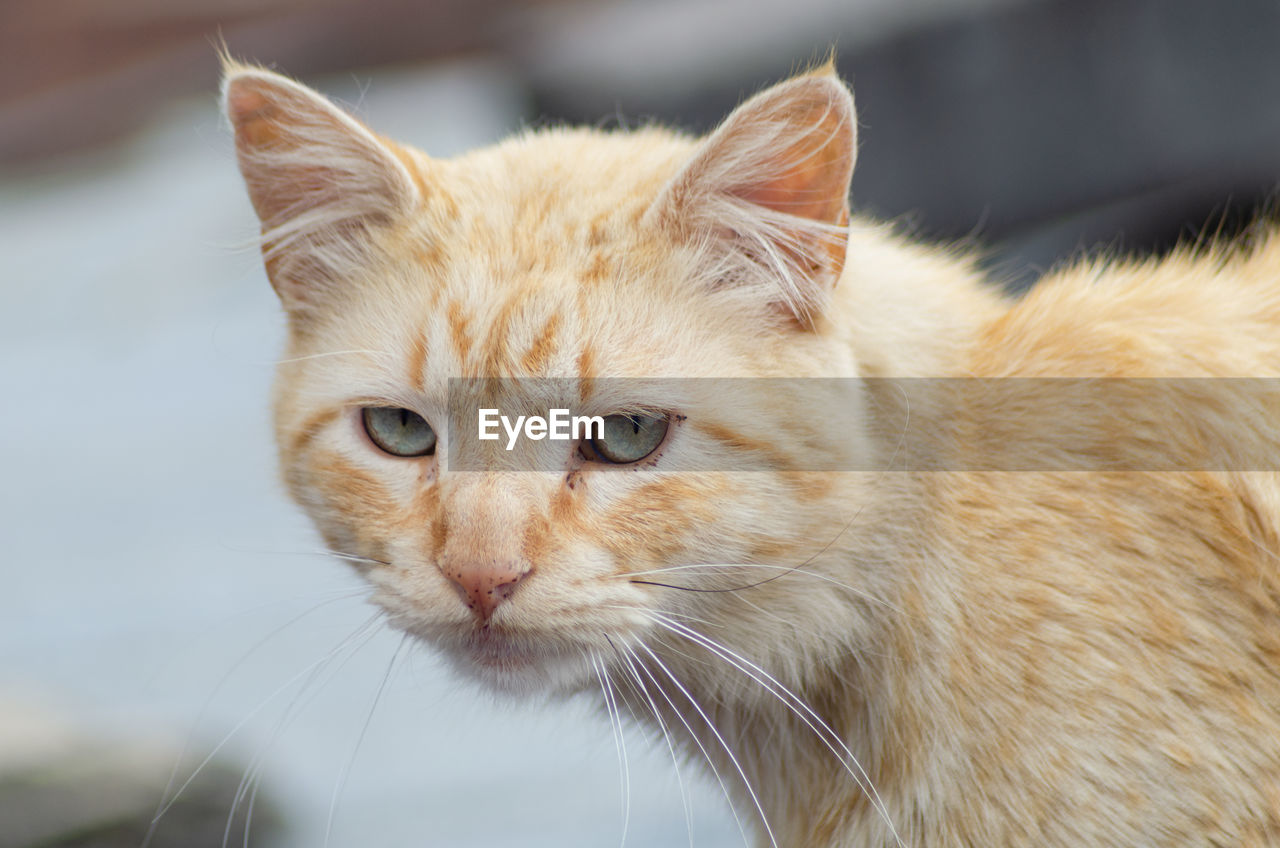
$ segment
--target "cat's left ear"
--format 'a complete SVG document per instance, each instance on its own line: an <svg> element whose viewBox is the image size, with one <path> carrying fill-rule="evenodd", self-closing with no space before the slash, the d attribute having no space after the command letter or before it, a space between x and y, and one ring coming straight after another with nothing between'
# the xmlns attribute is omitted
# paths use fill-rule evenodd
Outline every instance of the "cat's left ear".
<svg viewBox="0 0 1280 848"><path fill-rule="evenodd" d="M849 219L848 193L856 154L856 119L852 94L828 66L776 85L745 101L710 135L656 201L649 214L659 225L678 231L704 252L704 264L713 285L746 287L808 326L822 310L843 269Z"/></svg>

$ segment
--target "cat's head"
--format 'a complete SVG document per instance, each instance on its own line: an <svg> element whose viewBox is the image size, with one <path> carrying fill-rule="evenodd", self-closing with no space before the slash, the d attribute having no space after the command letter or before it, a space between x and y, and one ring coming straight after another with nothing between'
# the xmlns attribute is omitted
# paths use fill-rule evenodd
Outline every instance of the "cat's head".
<svg viewBox="0 0 1280 848"><path fill-rule="evenodd" d="M765 383L641 379L850 376L848 344L824 314L845 260L848 187L856 152L852 97L828 67L790 80L745 101L714 133L701 140L654 128L628 132L556 129L530 132L453 159L437 159L379 137L317 93L269 71L229 63L223 92L241 169L262 224L265 267L288 317L289 341L275 392L277 433L286 483L335 551L355 559L394 624L435 644L460 667L503 689L574 688L651 631L693 618L731 629L768 630L713 590L762 581L772 572L732 569L733 564L785 565L815 554L830 526L827 477L795 471L849 430L849 423L817 421ZM451 397L459 378L516 378L471 393L509 418L562 408L605 420L595 438L556 439L477 442L465 468L455 448L462 440ZM809 618L814 611L804 585L784 596L763 585L750 600Z"/></svg>

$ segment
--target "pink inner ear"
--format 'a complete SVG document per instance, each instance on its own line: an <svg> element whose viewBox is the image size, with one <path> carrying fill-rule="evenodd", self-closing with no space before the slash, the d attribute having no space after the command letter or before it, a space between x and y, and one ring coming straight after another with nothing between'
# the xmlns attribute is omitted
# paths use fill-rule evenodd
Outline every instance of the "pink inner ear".
<svg viewBox="0 0 1280 848"><path fill-rule="evenodd" d="M760 206L800 217L842 225L847 222L846 202L843 191L833 191L830 187L830 178L832 169L825 163L811 166L782 176L763 185L752 186L736 193L745 200Z"/></svg>
<svg viewBox="0 0 1280 848"><path fill-rule="evenodd" d="M732 189L731 193L755 205L778 212L841 227L849 223L848 192L855 154L852 135L842 123L849 117L827 102L805 104L784 119L797 131L787 141L770 152L754 181ZM825 239L811 245L826 257L825 266L837 278L844 263L844 239ZM795 256L792 246L784 244L779 249ZM818 272L821 266L812 264L808 263L811 271Z"/></svg>
<svg viewBox="0 0 1280 848"><path fill-rule="evenodd" d="M254 78L237 78L229 83L225 96L225 108L235 130L237 151L252 203L266 229L281 223L285 217L332 202L337 196L337 181L351 176L340 172L325 162L326 148L341 151L350 145L338 122L306 98Z"/></svg>
<svg viewBox="0 0 1280 848"><path fill-rule="evenodd" d="M853 101L848 91L830 71L821 71L779 84L744 102L706 141L650 209L653 219L680 232L692 232L703 244L725 248L709 266L724 277L726 264L743 263L731 274L775 295L773 301L805 326L823 308L827 292L838 282L844 265L849 217L847 196L856 154L856 128ZM700 240L713 233L717 238L709 242Z"/></svg>
<svg viewBox="0 0 1280 848"><path fill-rule="evenodd" d="M766 176L758 181L734 190L734 194L752 203L775 211L839 225L848 222L847 194L853 163L853 150L849 135L841 131L844 116L824 105L788 119L794 125L810 127L809 131L798 135L788 144L774 151L762 171Z"/></svg>
<svg viewBox="0 0 1280 848"><path fill-rule="evenodd" d="M236 133L238 143L253 146L258 146L270 142L277 134L271 123L278 111L262 93L251 88L247 82L238 80L232 82L228 88L226 98L226 108Z"/></svg>

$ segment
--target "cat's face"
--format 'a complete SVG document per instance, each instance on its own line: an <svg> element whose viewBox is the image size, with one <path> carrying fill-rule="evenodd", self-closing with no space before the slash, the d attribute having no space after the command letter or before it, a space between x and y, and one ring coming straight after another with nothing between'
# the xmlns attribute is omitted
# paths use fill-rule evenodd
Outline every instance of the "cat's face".
<svg viewBox="0 0 1280 848"><path fill-rule="evenodd" d="M832 484L823 476L785 470L806 466L804 454L848 429L800 415L765 382L666 379L849 375L848 355L820 314L827 290L840 273L853 145L851 104L843 86L824 73L800 78L747 102L717 133L701 143L660 131L608 135L591 131L538 132L451 161L438 161L379 139L304 88L267 72L233 67L225 90L243 172L265 229L267 269L290 317L290 344L277 381L276 420L285 479L335 551L354 559L395 625L436 645L460 669L504 690L575 689L666 618L747 627L711 590L744 581L741 575L694 565L785 562L810 544ZM493 407L511 419L561 408L606 419L597 438L560 439L479 441L464 434L476 407ZM771 472L734 473L747 458Z"/></svg>

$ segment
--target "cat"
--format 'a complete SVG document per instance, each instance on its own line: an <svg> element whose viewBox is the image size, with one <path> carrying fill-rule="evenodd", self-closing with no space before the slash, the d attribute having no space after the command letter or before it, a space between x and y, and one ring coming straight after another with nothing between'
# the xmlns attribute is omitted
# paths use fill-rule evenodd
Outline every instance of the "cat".
<svg viewBox="0 0 1280 848"><path fill-rule="evenodd" d="M1262 234L1252 244L1181 249L1158 261L1089 261L1052 272L1020 300L1000 292L965 252L912 244L888 225L851 216L848 195L857 149L854 99L828 63L753 95L704 138L663 130L537 129L446 161L378 136L319 94L279 74L226 59L223 98L242 174L261 225L265 268L287 316L288 339L273 398L283 479L333 550L356 565L392 625L434 646L460 672L499 692L604 693L716 773L761 846L1280 845L1280 431L1280 238ZM564 406L599 418L578 439L523 441L548 467L512 467L506 438L480 443L450 397L460 391L513 415ZM846 387L840 415L814 414L797 400L812 377ZM1123 387L1102 406L1062 401L1063 377ZM1216 395L1218 385L1252 386L1246 399Z"/></svg>

